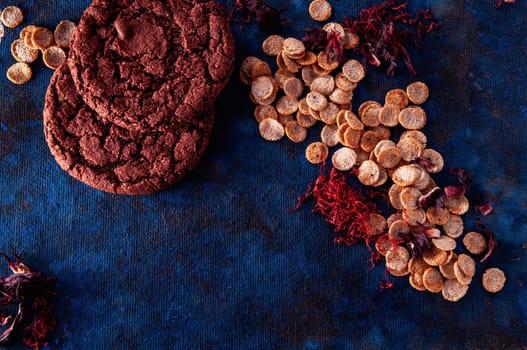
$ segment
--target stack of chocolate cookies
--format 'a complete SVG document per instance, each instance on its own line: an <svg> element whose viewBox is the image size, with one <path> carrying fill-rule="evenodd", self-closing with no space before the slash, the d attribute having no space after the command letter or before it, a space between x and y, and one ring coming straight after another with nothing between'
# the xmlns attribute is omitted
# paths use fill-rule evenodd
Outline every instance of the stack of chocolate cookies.
<svg viewBox="0 0 527 350"><path fill-rule="evenodd" d="M95 0L83 15L70 45L70 55L66 63L55 71L47 91L44 112L44 130L47 143L58 164L73 177L99 190L122 194L147 194L162 190L174 184L197 165L207 146L214 119L214 102L227 83L232 72L234 59L234 40L222 8L213 1L171 0Z"/></svg>

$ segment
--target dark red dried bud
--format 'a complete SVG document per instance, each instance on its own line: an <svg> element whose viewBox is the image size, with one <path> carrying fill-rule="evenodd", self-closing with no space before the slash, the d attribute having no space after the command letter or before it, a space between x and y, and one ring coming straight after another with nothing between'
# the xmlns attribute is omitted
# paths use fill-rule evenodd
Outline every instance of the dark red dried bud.
<svg viewBox="0 0 527 350"><path fill-rule="evenodd" d="M464 195L466 191L466 189L464 185L451 185L453 186L448 186L444 187L444 192L447 197L458 197Z"/></svg>
<svg viewBox="0 0 527 350"><path fill-rule="evenodd" d="M477 217L476 222L476 227L479 231L481 233L486 236L487 242L487 251L483 258L479 261L482 263L488 259L494 251L497 245L497 242L494 233L490 230L483 224L481 223L481 219Z"/></svg>
<svg viewBox="0 0 527 350"><path fill-rule="evenodd" d="M468 170L461 167L451 167L449 171L449 173L457 177L457 179L460 185L464 186L465 190L467 193L471 185L471 178L470 173Z"/></svg>
<svg viewBox="0 0 527 350"><path fill-rule="evenodd" d="M400 234L402 241L401 243L405 245L410 252L412 257L421 257L424 251L425 250L430 248L432 244L431 240L423 231L418 233L404 234Z"/></svg>
<svg viewBox="0 0 527 350"><path fill-rule="evenodd" d="M476 205L475 208L484 216L488 215L493 209L493 208L490 202L488 201L483 204L479 205Z"/></svg>

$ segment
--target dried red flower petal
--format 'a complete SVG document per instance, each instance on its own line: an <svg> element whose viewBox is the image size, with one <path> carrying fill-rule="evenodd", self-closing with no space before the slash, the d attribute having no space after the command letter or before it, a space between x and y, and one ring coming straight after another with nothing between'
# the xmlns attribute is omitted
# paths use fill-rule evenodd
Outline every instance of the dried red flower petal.
<svg viewBox="0 0 527 350"><path fill-rule="evenodd" d="M327 32L327 45L325 49L326 55L334 61L341 62L343 59L344 49L342 41L340 37L340 33L336 31L331 30Z"/></svg>
<svg viewBox="0 0 527 350"><path fill-rule="evenodd" d="M495 6L496 8L500 8L504 3L513 4L515 3L515 0L498 0L497 2L496 0Z"/></svg>
<svg viewBox="0 0 527 350"><path fill-rule="evenodd" d="M424 251L425 250L430 248L432 244L431 240L425 232L420 232L416 233L412 233L408 234L402 233L398 236L403 240L398 245L404 244L410 252L412 257L421 257Z"/></svg>
<svg viewBox="0 0 527 350"><path fill-rule="evenodd" d="M250 23L252 18L264 29L271 32L279 32L289 21L283 16L284 8L282 7L277 9L263 0L236 0L235 6L228 14L227 19L232 23ZM241 17L241 20L237 19L236 16Z"/></svg>
<svg viewBox="0 0 527 350"><path fill-rule="evenodd" d="M487 260L494 251L497 245L497 242L494 233L490 230L483 224L482 223L480 218L476 218L476 227L479 231L481 233L485 235L487 239L487 251L483 258L479 261L482 263Z"/></svg>
<svg viewBox="0 0 527 350"><path fill-rule="evenodd" d="M438 187L434 187L434 188L424 195L419 198L418 200L418 204L420 207L427 208L433 206L442 207L444 206L444 202L445 192L442 188Z"/></svg>
<svg viewBox="0 0 527 350"><path fill-rule="evenodd" d="M18 313L13 317L2 312L1 319L3 325L10 325L0 336L0 345L4 345L17 335L21 335L24 344L37 350L42 346L46 345L45 336L54 330L56 323L53 313L54 307L52 300L56 294L54 277L44 277L40 272L33 272L21 261L20 256L15 255L16 260L11 260L8 256L4 255L13 274L6 277L0 280L0 305L18 304Z"/></svg>
<svg viewBox="0 0 527 350"><path fill-rule="evenodd" d="M328 40L326 31L320 28L312 28L306 30L302 41L308 50L316 52L323 50L325 50L328 45Z"/></svg>
<svg viewBox="0 0 527 350"><path fill-rule="evenodd" d="M493 208L490 202L488 201L483 204L479 205L476 205L475 208L484 216L488 215L493 209Z"/></svg>
<svg viewBox="0 0 527 350"><path fill-rule="evenodd" d="M466 193L469 189L471 185L471 178L470 173L467 169L460 167L451 167L449 171L450 174L456 176L459 183L459 184L464 186L465 187L465 191Z"/></svg>
<svg viewBox="0 0 527 350"><path fill-rule="evenodd" d="M456 197L464 195L466 193L466 189L464 185L451 185L453 186L448 186L444 187L444 192L447 197Z"/></svg>
<svg viewBox="0 0 527 350"><path fill-rule="evenodd" d="M393 76L399 60L403 61L412 76L417 75L407 48L409 42L413 42L418 47L424 35L440 27L439 22L435 21L428 9L418 11L415 16L406 11L407 3L398 4L396 0L387 0L382 3L361 10L358 17L351 20L344 18L343 23L344 27L357 33L361 39L361 43L353 50L363 56L366 61L372 65L379 66L383 63L389 64L386 72L387 76Z"/></svg>

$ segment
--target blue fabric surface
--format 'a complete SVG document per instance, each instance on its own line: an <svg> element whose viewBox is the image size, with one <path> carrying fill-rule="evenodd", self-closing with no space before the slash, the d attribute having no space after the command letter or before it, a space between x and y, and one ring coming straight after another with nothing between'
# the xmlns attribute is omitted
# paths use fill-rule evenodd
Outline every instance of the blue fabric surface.
<svg viewBox="0 0 527 350"><path fill-rule="evenodd" d="M51 72L40 62L33 64L34 78L27 85L17 86L0 77L0 251L21 250L28 266L58 277L57 330L50 339L49 349L370 349L393 348L440 349L463 348L518 348L527 346L527 269L525 264L527 257L527 144L526 1L494 9L494 0L444 1L410 1L411 10L429 6L443 27L424 41L422 50L412 49L418 74L415 78L427 82L432 92L427 104L429 145L445 154L446 166L464 166L474 174L471 196L490 199L495 209L483 222L496 233L499 244L496 253L483 265L478 264L477 275L466 297L457 303L445 302L439 294L416 292L404 278L393 278L397 286L384 292L378 288L385 275L381 266L369 271L369 253L364 246L345 247L332 244L333 230L320 216L311 214L311 202L295 213L286 213L320 172L303 157L306 143L267 142L259 137L247 91L235 74L216 106L216 123L210 147L195 173L173 189L155 195L135 197L119 196L96 191L72 179L55 164L43 137L41 112ZM78 20L90 1L14 1L1 1L0 6L19 5L27 16L24 25L37 24L53 28L62 19ZM389 89L406 86L411 80L403 67L394 78L386 78L381 71L371 69L354 96L354 106L368 99L380 100ZM259 45L267 34L252 24L242 32L234 25L237 47L237 67L247 55L264 56ZM286 16L292 20L281 34L300 38L305 28L319 26L307 17L308 1L288 1ZM504 291L493 296L482 289L480 279L484 268L498 265L508 275ZM377 2L331 0L336 20ZM0 47L0 69L4 72L14 61L8 49L22 27L7 30ZM466 228L473 228L475 212L466 214ZM316 129L309 130L309 140L316 140ZM1 275L8 275L7 265L0 266ZM446 184L446 174L437 180ZM12 348L24 348L17 342Z"/></svg>

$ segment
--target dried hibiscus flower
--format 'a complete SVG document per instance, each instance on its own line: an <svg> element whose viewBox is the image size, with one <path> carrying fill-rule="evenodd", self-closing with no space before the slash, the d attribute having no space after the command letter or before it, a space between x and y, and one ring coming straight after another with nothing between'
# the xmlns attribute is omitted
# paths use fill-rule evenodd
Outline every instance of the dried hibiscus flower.
<svg viewBox="0 0 527 350"><path fill-rule="evenodd" d="M486 227L486 225L482 224L480 218L476 218L476 228L487 237L487 251L483 258L479 261L482 263L488 259L495 249L497 244L495 236L493 232Z"/></svg>
<svg viewBox="0 0 527 350"><path fill-rule="evenodd" d="M433 17L429 9L419 10L415 15L406 11L407 3L399 3L395 0L387 0L382 3L360 10L358 18L350 19L344 17L343 26L359 35L361 41L354 52L361 54L368 63L375 66L379 66L385 62L388 66L386 72L387 76L393 76L400 60L403 61L412 76L416 76L416 71L412 62L410 54L407 48L412 41L418 48L424 35L440 27L439 23Z"/></svg>
<svg viewBox="0 0 527 350"><path fill-rule="evenodd" d="M488 215L493 209L493 208L490 202L488 201L483 204L475 206L476 210L477 210L484 216Z"/></svg>
<svg viewBox="0 0 527 350"><path fill-rule="evenodd" d="M24 344L29 347L36 349L46 345L45 337L54 330L56 323L53 313L54 307L52 300L56 296L55 281L55 277L44 277L41 273L32 271L21 261L20 256L15 255L16 260L11 260L8 256L4 255L13 274L1 279L0 280L0 305L18 305L18 312L14 317L4 312L0 312L0 321L3 326L9 325L0 336L0 345L4 345L17 336L21 336Z"/></svg>
<svg viewBox="0 0 527 350"><path fill-rule="evenodd" d="M236 0L235 7L229 12L228 19L230 22L237 23L243 22L244 23L250 23L253 18L264 29L271 32L279 32L289 21L282 15L285 10L283 7L277 9L263 0ZM241 17L241 20L235 17Z"/></svg>
<svg viewBox="0 0 527 350"><path fill-rule="evenodd" d="M498 0L497 2L496 0L495 6L496 8L500 8L503 4L507 3L508 4L514 4L515 2L515 0Z"/></svg>

